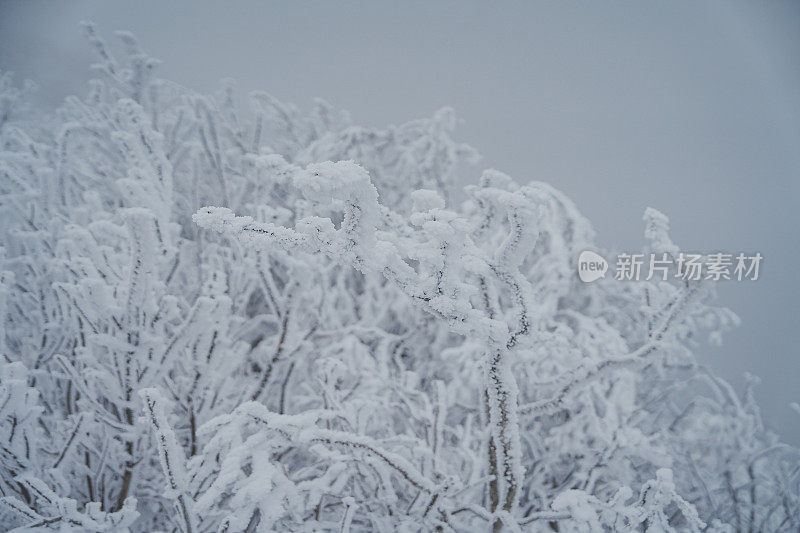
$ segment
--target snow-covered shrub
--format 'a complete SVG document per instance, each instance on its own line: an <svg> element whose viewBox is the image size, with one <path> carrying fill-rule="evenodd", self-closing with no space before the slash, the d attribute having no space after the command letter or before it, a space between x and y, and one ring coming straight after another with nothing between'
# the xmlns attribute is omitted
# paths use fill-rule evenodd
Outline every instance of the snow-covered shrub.
<svg viewBox="0 0 800 533"><path fill-rule="evenodd" d="M741 397L694 359L695 336L720 332L737 320L729 311L709 306L714 288L703 282L579 283L573 264L580 251L596 248L591 226L564 195L545 183L519 184L499 171L487 170L461 205L447 207L460 165L475 161L475 151L453 140L453 110L382 131L354 127L346 114L319 100L307 115L260 92L240 106L231 81L215 96L204 96L152 76L157 62L142 52L132 35L119 34L128 51L128 65L119 65L90 26L88 34L101 59L88 97L68 99L55 117L33 117L8 75L0 77L0 521L9 528L90 531L398 531L797 530L800 524L797 450L782 444L763 426L749 390ZM675 254L666 217L652 209L645 213L645 251Z"/></svg>

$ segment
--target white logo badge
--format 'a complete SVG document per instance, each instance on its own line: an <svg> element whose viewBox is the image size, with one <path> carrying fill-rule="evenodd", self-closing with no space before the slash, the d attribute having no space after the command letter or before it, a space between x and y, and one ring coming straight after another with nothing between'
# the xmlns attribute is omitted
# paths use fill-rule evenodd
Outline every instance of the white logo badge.
<svg viewBox="0 0 800 533"><path fill-rule="evenodd" d="M588 283L603 277L608 269L608 264L606 260L595 252L587 250L582 252L579 256L578 261L578 273L581 281Z"/></svg>

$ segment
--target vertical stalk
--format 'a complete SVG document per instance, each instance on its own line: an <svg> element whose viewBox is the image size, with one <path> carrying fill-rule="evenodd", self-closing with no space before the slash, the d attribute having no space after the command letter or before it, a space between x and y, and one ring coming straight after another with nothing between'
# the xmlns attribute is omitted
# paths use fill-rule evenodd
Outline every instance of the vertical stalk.
<svg viewBox="0 0 800 533"><path fill-rule="evenodd" d="M499 508L512 514L517 502L518 492L522 471L520 452L521 447L517 412L518 392L517 385L508 363L509 351L502 349L497 349L488 353L485 370L486 388L486 395L488 402L489 426L491 430L490 447L490 473L493 473L498 481L496 491L497 502L492 501L493 512ZM498 519L493 526L494 531L501 531L503 522Z"/></svg>

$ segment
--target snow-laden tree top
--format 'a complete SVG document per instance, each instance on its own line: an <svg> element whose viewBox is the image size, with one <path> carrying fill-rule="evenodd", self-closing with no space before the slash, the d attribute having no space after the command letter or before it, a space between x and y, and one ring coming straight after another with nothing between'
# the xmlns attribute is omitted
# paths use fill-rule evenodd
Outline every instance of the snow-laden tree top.
<svg viewBox="0 0 800 533"><path fill-rule="evenodd" d="M574 265L581 250L599 250L592 228L568 198L545 182L519 184L498 170L485 170L459 206L448 202L464 163L476 162L475 150L454 140L453 110L380 131L352 126L346 114L319 100L308 113L257 92L241 105L230 81L214 96L205 96L152 76L155 65L129 34L120 34L128 53L125 65L113 58L92 27L87 28L100 59L89 96L68 98L55 117L35 116L8 74L0 78L0 521L4 529L98 531L715 531L796 531L800 526L797 452L764 428L749 388L742 397L697 361L695 337L720 333L737 321L731 312L710 306L714 288L706 281L579 282ZM666 216L650 208L645 214L643 250L677 255Z"/></svg>

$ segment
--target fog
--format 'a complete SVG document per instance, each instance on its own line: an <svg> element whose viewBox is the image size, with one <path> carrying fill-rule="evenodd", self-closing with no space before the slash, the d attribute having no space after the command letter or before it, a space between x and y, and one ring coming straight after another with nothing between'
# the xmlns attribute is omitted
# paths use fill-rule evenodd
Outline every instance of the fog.
<svg viewBox="0 0 800 533"><path fill-rule="evenodd" d="M763 378L757 393L767 421L788 441L800 444L800 416L787 405L800 399L800 359L797 346L800 248L798 244L800 151L800 5L791 2L617 3L570 5L532 2L491 5L459 2L352 3L310 2L301 3L19 2L0 2L0 68L39 83L38 100L54 109L67 94L84 94L93 56L77 23L91 19L110 42L116 29L132 30L149 53L161 59L160 75L203 92L214 92L221 78L235 78L242 93L259 88L304 108L316 95L350 111L356 124L380 126L429 115L444 104L454 107L462 122L457 137L478 149L484 159L464 177L472 182L484 167L495 167L521 180L546 180L569 195L597 228L599 243L611 249L635 251L643 244L641 215L649 205L671 217L673 240L686 250L760 253L765 257L759 281L721 282L718 300L741 316L742 325L725 336L721 347L703 345L697 356L739 387L745 371Z"/></svg>

